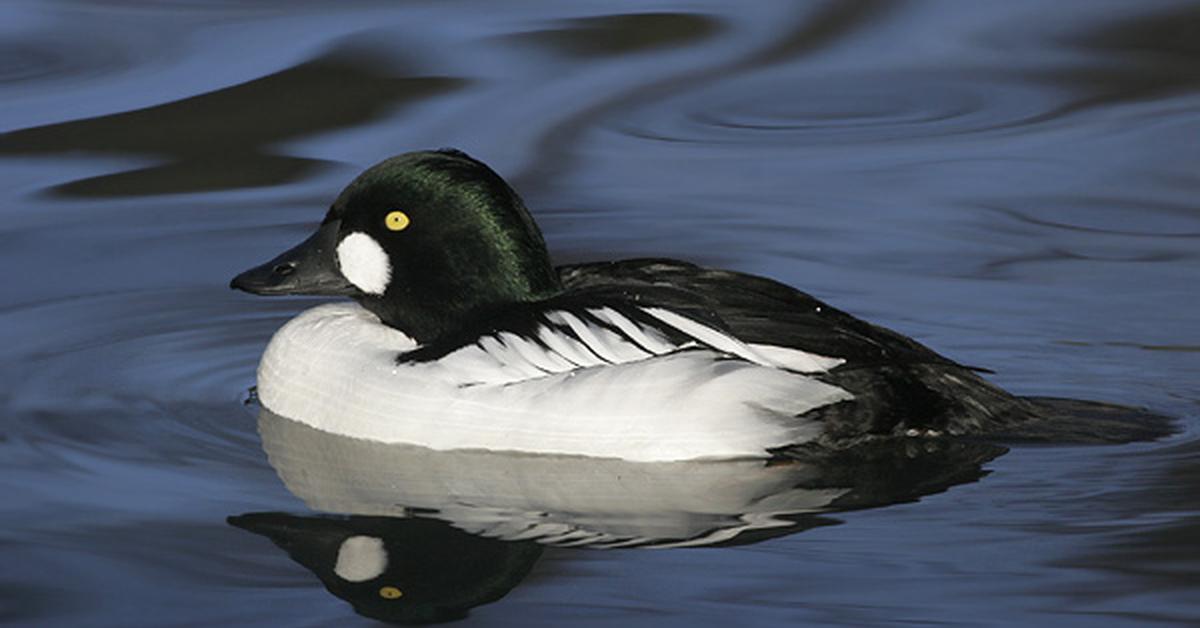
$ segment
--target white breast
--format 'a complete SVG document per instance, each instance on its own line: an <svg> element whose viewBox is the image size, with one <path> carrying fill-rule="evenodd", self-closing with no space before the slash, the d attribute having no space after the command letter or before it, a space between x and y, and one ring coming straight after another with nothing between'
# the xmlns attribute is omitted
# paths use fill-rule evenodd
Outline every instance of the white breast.
<svg viewBox="0 0 1200 628"><path fill-rule="evenodd" d="M554 324L539 331L540 343L505 331L434 361L397 364L395 357L418 346L411 338L382 324L358 304L342 303L316 307L288 322L272 339L259 366L258 389L262 404L278 414L329 432L388 443L409 443L436 449L481 449L570 454L652 461L763 456L766 449L809 440L820 434L821 425L793 418L815 408L851 398L848 392L801 374L795 366L822 367L824 358L786 349L744 346L718 349L698 340L683 351L656 332L612 311L590 310L589 316L614 317L606 326L591 325L566 311L547 316ZM665 322L675 327L700 324L681 317ZM719 333L706 327L695 333Z"/></svg>

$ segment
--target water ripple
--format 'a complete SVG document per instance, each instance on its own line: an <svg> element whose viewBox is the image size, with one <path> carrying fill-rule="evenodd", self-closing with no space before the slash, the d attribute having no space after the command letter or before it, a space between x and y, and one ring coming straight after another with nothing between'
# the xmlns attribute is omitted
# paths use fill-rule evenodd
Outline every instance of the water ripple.
<svg viewBox="0 0 1200 628"><path fill-rule="evenodd" d="M1196 615L1198 339L1196 335L1200 102L1200 9L1188 0L938 3L838 0L819 2L669 3L646 13L594 3L511 2L501 12L483 3L305 2L21 0L0 4L1 212L0 242L10 282L0 309L0 490L5 496L1 617L29 625L342 624L351 610L330 603L318 580L262 540L222 526L227 513L301 508L268 466L244 395L271 331L309 302L254 300L224 289L230 274L298 240L357 167L404 150L455 144L490 162L527 196L559 260L646 254L699 259L780 278L967 361L991 367L1017 392L1104 398L1184 417L1185 432L1162 442L1108 447L1020 447L986 464L987 480L906 506L839 514L845 525L738 549L697 552L548 552L521 594L485 610L489 623L556 626L632 613L676 623L954 624L998 618L1033 626L1064 618L1113 623ZM398 480L409 489L474 468L449 455L440 470L382 451L369 470L412 464ZM851 481L909 481L913 474L848 465ZM314 454L297 450L288 479L312 480ZM333 466L329 498L354 496L352 479ZM551 489L561 477L535 468L521 483ZM379 509L395 507L390 485L379 484ZM969 604L929 604L929 590Z"/></svg>
<svg viewBox="0 0 1200 628"><path fill-rule="evenodd" d="M390 59L374 57L362 51L343 48L266 76L238 85L147 108L13 131L0 135L0 156L28 156L83 152L93 154L149 156L164 163L69 182L54 189L60 195L89 197L148 195L285 184L309 175L328 161L277 154L276 144L354 125L365 125L410 105L461 87L466 81L452 77L395 75Z"/></svg>
<svg viewBox="0 0 1200 628"><path fill-rule="evenodd" d="M630 135L666 140L749 146L781 146L879 142L959 134L1020 124L1040 114L1049 106L1034 93L1013 86L917 71L899 73L809 77L785 77L769 72L675 97L632 112L615 123L619 130Z"/></svg>
<svg viewBox="0 0 1200 628"><path fill-rule="evenodd" d="M86 48L78 42L33 40L10 40L0 42L0 84L11 83L23 83L97 74L123 67L124 62L121 56L111 49L90 47Z"/></svg>
<svg viewBox="0 0 1200 628"><path fill-rule="evenodd" d="M110 293L6 309L0 314L1 328L13 362L3 370L11 386L5 400L9 416L5 434L9 447L22 443L63 459L78 451L109 459L152 461L175 464L185 460L203 460L225 464L253 466L261 465L250 414L241 408L245 390L251 383L261 346L286 315L276 310L232 307L230 296L163 291L151 293ZM93 323L79 326L80 312L87 312ZM52 336L38 333L47 326L60 330Z"/></svg>

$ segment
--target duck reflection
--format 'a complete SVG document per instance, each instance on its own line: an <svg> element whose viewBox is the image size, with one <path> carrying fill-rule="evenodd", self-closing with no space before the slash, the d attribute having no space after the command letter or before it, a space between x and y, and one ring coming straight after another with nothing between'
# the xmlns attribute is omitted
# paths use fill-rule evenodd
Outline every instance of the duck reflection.
<svg viewBox="0 0 1200 628"><path fill-rule="evenodd" d="M464 617L470 608L502 598L525 577L542 553L542 547L533 542L503 543L469 534L436 520L362 516L340 517L307 517L276 513L255 513L228 518L231 525L268 537L294 560L313 572L331 593L351 603L358 614L388 622L416 624L435 623Z"/></svg>
<svg viewBox="0 0 1200 628"><path fill-rule="evenodd" d="M330 592L350 602L361 615L401 623L430 623L464 616L469 608L500 599L529 573L544 546L607 548L716 546L749 543L837 522L829 513L910 501L983 476L982 465L1005 450L987 443L917 439L875 444L837 453L786 452L775 460L646 463L564 456L527 455L484 451L436 451L408 445L391 445L328 434L261 409L258 424L268 458L289 490L316 511L351 515L342 517L254 513L229 518L230 524L268 537L321 579Z"/></svg>

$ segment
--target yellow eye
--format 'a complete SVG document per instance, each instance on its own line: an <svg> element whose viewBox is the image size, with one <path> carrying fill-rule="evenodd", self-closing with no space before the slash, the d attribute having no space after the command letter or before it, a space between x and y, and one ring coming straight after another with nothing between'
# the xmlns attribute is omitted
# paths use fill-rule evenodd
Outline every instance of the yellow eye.
<svg viewBox="0 0 1200 628"><path fill-rule="evenodd" d="M385 586L379 589L379 594L381 598L392 600L397 599L403 596L403 592L398 588L391 586Z"/></svg>
<svg viewBox="0 0 1200 628"><path fill-rule="evenodd" d="M403 211L392 211L385 216L385 223L388 229L392 231L401 231L407 228L410 223L409 217Z"/></svg>

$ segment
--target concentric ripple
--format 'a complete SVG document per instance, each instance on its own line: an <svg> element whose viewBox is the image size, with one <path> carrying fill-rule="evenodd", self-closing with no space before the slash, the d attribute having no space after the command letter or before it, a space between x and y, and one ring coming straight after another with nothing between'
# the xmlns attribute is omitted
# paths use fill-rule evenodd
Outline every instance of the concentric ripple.
<svg viewBox="0 0 1200 628"><path fill-rule="evenodd" d="M732 80L653 103L613 123L620 130L631 135L670 141L749 145L805 145L882 142L905 139L955 135L1013 127L1052 113L1063 104L1055 95L1028 84L975 78L955 73L935 73L924 69L881 73L869 72L832 76L806 76L801 73L764 72Z"/></svg>

